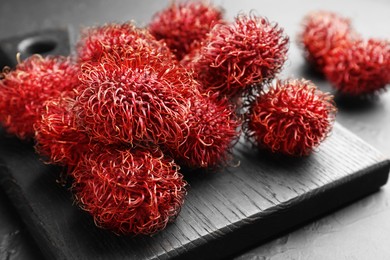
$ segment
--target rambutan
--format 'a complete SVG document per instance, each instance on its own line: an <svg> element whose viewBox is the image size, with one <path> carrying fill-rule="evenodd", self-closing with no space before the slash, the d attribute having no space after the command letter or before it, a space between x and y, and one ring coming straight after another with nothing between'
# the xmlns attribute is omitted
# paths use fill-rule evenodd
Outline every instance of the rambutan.
<svg viewBox="0 0 390 260"><path fill-rule="evenodd" d="M332 128L335 116L336 109L331 94L320 92L312 82L303 79L301 80L296 80L276 81L275 85L270 87L268 91L261 94L251 104L246 115L244 127L244 131L248 137L252 139L259 147L267 149L273 152L296 156L300 156L307 155L325 139Z"/></svg>
<svg viewBox="0 0 390 260"><path fill-rule="evenodd" d="M191 98L191 109L185 121L183 122L182 127L184 133L185 139L179 146L169 147L169 153L180 165L192 168L214 168L222 165L228 162L230 154L234 141L238 139L239 133L238 128L240 124L233 107L226 99L219 99L218 92L212 95L204 94Z"/></svg>
<svg viewBox="0 0 390 260"><path fill-rule="evenodd" d="M164 156L160 151L134 150L119 150L111 149L98 152L85 153L73 173L75 180L72 188L75 193L75 200L81 208L92 215L97 226L108 229L118 234L152 234L164 229L169 222L173 220L179 212L186 194L185 183L182 174L178 173L179 168L172 160Z"/></svg>
<svg viewBox="0 0 390 260"><path fill-rule="evenodd" d="M184 138L180 123L186 120L190 105L188 98L198 92L198 87L191 74L178 64L169 60L161 59L148 51L148 49L135 55L131 54L122 56L120 60L116 55L103 53L98 64L83 63L80 79L82 88L76 102L77 116L85 126L92 139L107 144L126 143L132 145L139 145L146 143L160 144L165 143L178 143Z"/></svg>
<svg viewBox="0 0 390 260"><path fill-rule="evenodd" d="M270 23L266 18L250 15L250 16L242 14L236 17L234 23L227 25L217 25L211 30L200 51L200 57L196 59L195 64L190 64L197 76L197 78L206 91L218 92L223 96L230 98L236 97L254 85L268 81L274 78L276 74L280 71L287 57L289 38L284 34L283 29L274 23Z"/></svg>
<svg viewBox="0 0 390 260"><path fill-rule="evenodd" d="M194 48L192 51L187 54L180 60L180 64L188 70L190 71L194 71L194 66L196 66L198 62L198 59L200 59L201 50L200 46L199 48Z"/></svg>
<svg viewBox="0 0 390 260"><path fill-rule="evenodd" d="M34 126L36 143L35 148L39 154L47 158L49 163L57 164L70 167L73 167L77 164L82 153L88 151L90 139L85 132L80 126L76 120L73 109L75 100L74 97L68 96L67 96L50 99L44 103L44 108L40 120L37 120Z"/></svg>
<svg viewBox="0 0 390 260"><path fill-rule="evenodd" d="M14 134L22 139L28 139L34 137L34 124L40 117L44 108L43 104L46 100L57 97L68 91L73 91L73 89L78 83L78 77L79 67L72 63L71 58L61 57L56 57L34 55L19 63L14 70L4 72L0 84L0 122L10 134Z"/></svg>
<svg viewBox="0 0 390 260"><path fill-rule="evenodd" d="M367 41L362 40L349 42L341 46L330 51L325 59L326 60L324 70L325 76L337 90L344 94L355 96L360 95L373 94L385 88L387 84L390 84L390 41L371 39Z"/></svg>
<svg viewBox="0 0 390 260"><path fill-rule="evenodd" d="M165 41L170 49L176 56L179 61L187 54L191 52L194 48L198 48L207 35L215 24L224 23L222 10L205 2L188 2L178 3L173 1L169 7L155 14L149 26L150 31L157 39L161 39Z"/></svg>
<svg viewBox="0 0 390 260"><path fill-rule="evenodd" d="M78 58L80 63L87 62L97 62L104 53L107 54L114 53L120 56L128 52L135 54L137 54L137 50L146 48L155 55L160 55L168 59L176 59L164 42L156 40L153 35L150 34L147 29L138 28L132 22L127 22L125 23L111 23L96 27L90 27L82 31L80 39L77 45L77 50Z"/></svg>
<svg viewBox="0 0 390 260"><path fill-rule="evenodd" d="M306 15L303 21L303 30L298 36L300 44L305 51L306 58L310 62L321 72L325 64L325 58L332 49L337 47L344 42L357 38L357 34L352 29L350 20L341 16L336 13L328 11L315 11Z"/></svg>

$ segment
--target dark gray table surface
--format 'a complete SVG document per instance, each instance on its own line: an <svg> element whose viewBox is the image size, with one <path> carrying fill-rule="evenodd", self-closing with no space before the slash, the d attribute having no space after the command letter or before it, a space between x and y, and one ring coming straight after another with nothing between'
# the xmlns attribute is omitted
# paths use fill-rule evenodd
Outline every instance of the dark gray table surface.
<svg viewBox="0 0 390 260"><path fill-rule="evenodd" d="M389 185L385 185L380 191L307 225L259 246L237 254L236 259L390 259L390 254L390 211L389 207L390 191ZM38 0L34 1L12 0L0 0L0 40L44 29L69 26L73 43L75 40L80 27L99 24L111 21L123 21L132 19L145 26L154 12L166 6L168 1L156 1L114 0L110 1L74 0L63 1ZM281 76L306 77L314 81L324 90L332 91L326 81L307 72L305 63L295 41L303 15L311 10L321 9L334 10L352 18L355 28L366 37L390 38L390 1L382 0L357 0L353 1L341 0L319 1L303 0L299 1L221 0L213 3L223 5L226 11L226 16L231 19L240 11L248 12L253 9L258 15L263 15L283 26L291 38L289 59ZM390 131L390 92L385 92L375 100L355 102L338 102L339 110L337 121L385 154L390 158L390 139L387 135ZM1 189L0 192L0 259L41 259L41 254Z"/></svg>

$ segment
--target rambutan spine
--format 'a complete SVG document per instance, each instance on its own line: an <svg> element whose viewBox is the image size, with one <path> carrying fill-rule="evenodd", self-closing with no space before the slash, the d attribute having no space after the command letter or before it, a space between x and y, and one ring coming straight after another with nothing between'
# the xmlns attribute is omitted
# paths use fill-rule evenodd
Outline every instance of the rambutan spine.
<svg viewBox="0 0 390 260"><path fill-rule="evenodd" d="M186 1L188 2L172 2L169 7L155 14L151 22L148 27L152 35L159 39L163 40L175 55L179 61L186 55L200 46L202 41L206 38L207 34L215 24L225 23L223 20L223 12L222 10L203 1L195 2Z"/></svg>
<svg viewBox="0 0 390 260"><path fill-rule="evenodd" d="M316 86L310 81L304 80L290 80L278 81L267 90L252 101L245 116L244 131L247 137L260 147L274 152L294 156L302 156L310 154L328 135L332 128L335 117L336 109L331 95L318 90Z"/></svg>
<svg viewBox="0 0 390 260"><path fill-rule="evenodd" d="M231 150L235 142L238 138L240 131L239 127L241 123L240 118L235 114L234 106L229 103L227 99L221 99L217 94L206 93L191 98L191 109L185 121L181 122L185 138L179 146L168 147L168 152L179 164L193 169L202 168L214 169L228 164L232 158Z"/></svg>
<svg viewBox="0 0 390 260"><path fill-rule="evenodd" d="M81 208L91 214L97 226L110 230L120 235L135 235L140 234L151 235L165 228L178 214L183 203L186 192L186 183L179 171L179 167L170 159L164 156L158 149L152 150L127 150L107 149L99 152L92 152L83 154L82 158L72 174L75 179L72 189L75 193L75 200Z"/></svg>
<svg viewBox="0 0 390 260"><path fill-rule="evenodd" d="M49 99L59 97L64 93L73 91L73 88L78 85L78 76L79 68L69 57L57 56L51 56L43 57L39 55L33 55L18 64L15 69L9 71L4 73L0 82L0 121L2 125L9 133L14 134L21 139L30 139L34 137L34 123L39 119L44 108L43 103Z"/></svg>
<svg viewBox="0 0 390 260"><path fill-rule="evenodd" d="M162 59L145 49L145 55L139 53L135 56L131 54L123 56L118 60L116 55L103 53L98 64L85 62L82 66L80 93L76 101L76 112L92 139L107 144L125 143L134 146L151 143L157 145L163 143L177 143L183 139L180 122L185 121L190 105L188 97L198 93L198 84L187 71L178 64L169 60Z"/></svg>
<svg viewBox="0 0 390 260"><path fill-rule="evenodd" d="M326 63L326 58L333 49L343 45L343 43L359 38L358 34L352 29L350 20L334 12L326 11L314 11L306 15L303 20L303 27L302 32L298 35L299 43L305 52L306 59L316 67L321 73Z"/></svg>
<svg viewBox="0 0 390 260"><path fill-rule="evenodd" d="M82 127L78 122L74 114L74 109L75 97L68 95L50 99L45 102L41 117L34 125L36 142L35 147L36 151L42 156L48 159L48 163L61 165L71 168L78 164L81 154L88 151L90 144L90 139Z"/></svg>
<svg viewBox="0 0 390 260"><path fill-rule="evenodd" d="M100 26L87 28L82 31L81 36L76 46L78 59L81 64L84 62L98 62L102 55L113 54L117 54L121 56L129 52L137 54L138 50L142 51L142 50L147 49L155 55L159 55L167 59L175 59L171 52L164 42L156 40L152 34L147 29L139 28L132 22L127 22L123 23L110 23Z"/></svg>
<svg viewBox="0 0 390 260"><path fill-rule="evenodd" d="M370 40L362 40L347 42L337 48L334 48L325 58L326 61L324 69L324 74L329 81L340 93L352 96L369 95L375 94L385 89L386 85L390 84L390 41L384 40L368 39Z"/></svg>
<svg viewBox="0 0 390 260"><path fill-rule="evenodd" d="M220 24L213 27L200 50L199 56L194 62L187 65L194 70L196 77L199 81L206 92L209 91L218 92L222 95L232 99L240 95L253 87L272 80L281 69L287 58L289 39L284 33L283 29L279 27L276 23L270 23L266 18L254 15L248 15L242 14L237 16L232 24L222 25Z"/></svg>

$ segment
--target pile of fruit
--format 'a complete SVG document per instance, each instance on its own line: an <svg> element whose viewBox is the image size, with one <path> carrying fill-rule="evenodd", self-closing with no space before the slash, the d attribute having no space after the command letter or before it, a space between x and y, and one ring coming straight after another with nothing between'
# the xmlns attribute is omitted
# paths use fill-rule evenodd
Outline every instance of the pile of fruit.
<svg viewBox="0 0 390 260"><path fill-rule="evenodd" d="M282 28L261 16L240 14L231 22L224 20L222 10L209 4L194 2L172 4L154 16L147 28L140 28L131 22L107 24L83 30L77 43L75 56L59 57L34 55L22 61L14 69L2 71L0 85L0 122L7 132L25 140L34 139L36 151L50 163L65 166L77 204L92 215L97 225L119 234L152 234L161 230L177 216L184 201L187 184L180 169L214 169L226 165L232 158L232 148L242 131L259 148L294 156L308 155L331 131L335 110L331 95L319 91L312 82L302 79L274 80L286 61L289 41Z"/></svg>

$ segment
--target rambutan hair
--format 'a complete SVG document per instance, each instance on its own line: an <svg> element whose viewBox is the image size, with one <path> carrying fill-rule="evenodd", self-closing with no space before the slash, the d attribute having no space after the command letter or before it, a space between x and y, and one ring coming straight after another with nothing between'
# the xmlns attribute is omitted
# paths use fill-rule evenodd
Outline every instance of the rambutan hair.
<svg viewBox="0 0 390 260"><path fill-rule="evenodd" d="M300 156L307 155L327 137L332 128L335 117L336 109L331 95L318 90L312 82L305 80L290 80L278 81L266 91L253 100L245 116L244 131L247 137L254 141L254 143L260 147L276 153L280 153L293 156Z"/></svg>
<svg viewBox="0 0 390 260"><path fill-rule="evenodd" d="M289 38L284 33L283 29L279 27L276 23L271 23L265 18L252 15L246 15L242 14L237 16L232 24L224 25L217 25L211 30L200 51L200 57L196 59L194 64L189 64L196 74L199 81L206 91L218 92L223 96L230 98L238 96L254 85L266 82L274 78L276 74L280 71L287 57Z"/></svg>
<svg viewBox="0 0 390 260"><path fill-rule="evenodd" d="M223 18L223 10L213 6L209 3L203 2L187 2L172 2L170 6L163 10L155 14L149 26L150 31L157 39L161 39L165 41L170 49L176 56L178 60L180 60L193 49L199 47L201 43L214 25L220 23L224 23Z"/></svg>
<svg viewBox="0 0 390 260"><path fill-rule="evenodd" d="M14 70L4 71L0 83L0 122L9 133L14 134L21 139L31 139L34 135L34 124L40 117L44 108L43 104L46 100L60 96L65 92L73 91L73 89L78 83L78 77L79 67L72 62L70 58L60 56L56 57L50 56L44 57L37 55L33 55L18 64Z"/></svg>
<svg viewBox="0 0 390 260"><path fill-rule="evenodd" d="M225 99L220 99L217 92L212 95L206 93L199 96L195 96L191 98L191 109L185 121L183 122L182 127L184 133L185 139L179 146L169 147L169 153L180 165L192 168L215 168L219 166L224 166L231 158L231 149L238 138L239 132L240 121L236 114L233 106Z"/></svg>
<svg viewBox="0 0 390 260"><path fill-rule="evenodd" d="M94 27L90 27L82 31L81 36L76 46L79 63L88 62L97 62L103 54L106 55L112 53L121 55L121 54L129 52L136 54L138 49L143 49L147 48L156 55L160 55L168 59L175 59L175 56L171 52L164 42L156 40L153 35L151 35L147 29L139 28L131 22L124 23L109 23L102 26Z"/></svg>
<svg viewBox="0 0 390 260"><path fill-rule="evenodd" d="M77 116L85 127L92 139L107 144L126 143L130 145L141 145L145 143L159 144L164 143L173 143L177 144L183 140L183 131L181 127L181 122L186 120L190 105L188 98L198 92L198 84L186 70L177 63L163 59L146 49L135 55L131 53L122 56L103 53L98 63L83 63L80 79L82 83L80 93L76 102Z"/></svg>
<svg viewBox="0 0 390 260"><path fill-rule="evenodd" d="M183 203L186 192L186 184L181 173L179 173L179 167L170 159L166 157L158 150L149 151L145 150L122 150L109 149L96 152L85 153L73 173L75 179L72 189L75 193L75 200L80 207L91 214L97 226L103 228L108 229L116 233L125 235L152 234L164 229L169 222L175 219Z"/></svg>
<svg viewBox="0 0 390 260"><path fill-rule="evenodd" d="M71 168L75 166L78 162L82 153L88 151L90 143L90 139L84 130L78 123L76 120L73 109L75 100L74 96L63 96L56 98L50 99L44 103L44 108L40 120L37 120L34 126L35 130L35 137L36 143L35 148L38 153L48 159L48 163L57 164Z"/></svg>
<svg viewBox="0 0 390 260"><path fill-rule="evenodd" d="M306 15L303 20L303 27L302 32L298 35L299 43L305 52L306 59L316 67L321 72L326 63L325 60L331 50L341 45L345 42L358 38L357 34L352 29L350 20L337 14L338 13L327 11L313 11Z"/></svg>
<svg viewBox="0 0 390 260"><path fill-rule="evenodd" d="M198 61L200 58L201 50L200 46L199 48L195 48L193 49L180 60L180 64L188 70L194 72L194 67L197 66Z"/></svg>
<svg viewBox="0 0 390 260"><path fill-rule="evenodd" d="M368 41L362 40L349 42L337 48L335 48L326 56L326 64L324 68L324 72L326 77L337 90L344 94L353 96L374 94L379 91L384 89L388 83L390 85L390 41L370 39Z"/></svg>

